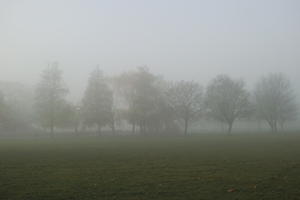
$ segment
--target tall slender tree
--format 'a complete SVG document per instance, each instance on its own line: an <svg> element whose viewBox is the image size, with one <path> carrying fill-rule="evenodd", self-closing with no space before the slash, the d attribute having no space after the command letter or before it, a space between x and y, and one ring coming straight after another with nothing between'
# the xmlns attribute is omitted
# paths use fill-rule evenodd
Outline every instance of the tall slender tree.
<svg viewBox="0 0 300 200"><path fill-rule="evenodd" d="M112 106L113 108L113 95L107 84L103 75L102 71L97 67L91 74L88 83L84 96L83 101L83 105L82 110L84 118L86 124L91 125L97 125L99 135L101 135L101 128L107 125L111 125L111 121L113 117Z"/></svg>
<svg viewBox="0 0 300 200"><path fill-rule="evenodd" d="M37 113L38 118L42 126L49 129L52 137L54 134L54 129L57 125L61 119L62 113L62 108L65 104L66 101L65 98L68 93L68 90L65 85L62 78L62 71L59 69L57 61L51 64L42 72L41 79L37 86L36 91L35 105Z"/></svg>

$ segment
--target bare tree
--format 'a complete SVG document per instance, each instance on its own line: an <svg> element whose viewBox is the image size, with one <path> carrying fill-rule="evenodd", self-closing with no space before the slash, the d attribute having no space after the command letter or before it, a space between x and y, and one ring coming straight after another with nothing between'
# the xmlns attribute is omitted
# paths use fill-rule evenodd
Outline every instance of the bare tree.
<svg viewBox="0 0 300 200"><path fill-rule="evenodd" d="M173 109L178 117L184 121L184 134L187 135L189 123L191 119L196 118L194 117L199 116L201 108L202 108L202 102L203 90L201 86L197 83L190 81L181 81L172 85L167 92L168 100L168 101L170 105Z"/></svg>
<svg viewBox="0 0 300 200"><path fill-rule="evenodd" d="M278 132L278 125L284 126L285 122L295 119L297 116L297 106L295 101L295 97L293 89L291 88L290 81L282 74L270 74L270 75L261 79L257 84L255 90L255 100L256 110L259 117L267 122L271 128L272 132Z"/></svg>
<svg viewBox="0 0 300 200"><path fill-rule="evenodd" d="M219 75L211 81L207 88L205 102L207 109L208 114L215 119L224 123L228 124L228 133L231 133L234 121L239 118L244 117L249 113L250 104L249 101L249 93L246 91L244 82L241 80L232 80L229 76L225 75Z"/></svg>
<svg viewBox="0 0 300 200"><path fill-rule="evenodd" d="M42 72L41 79L37 86L36 93L35 104L38 117L42 125L43 126L50 129L51 137L54 133L54 128L59 124L59 120L61 120L62 112L62 108L66 102L65 98L68 92L68 91L64 84L62 77L62 72L58 67L58 63L56 62L50 65Z"/></svg>
<svg viewBox="0 0 300 200"><path fill-rule="evenodd" d="M92 125L96 124L98 128L99 135L101 135L101 130L103 126L110 125L113 113L112 114L113 99L113 95L106 82L101 70L97 67L91 74L89 80L85 93L83 100L83 113L84 119L86 124Z"/></svg>

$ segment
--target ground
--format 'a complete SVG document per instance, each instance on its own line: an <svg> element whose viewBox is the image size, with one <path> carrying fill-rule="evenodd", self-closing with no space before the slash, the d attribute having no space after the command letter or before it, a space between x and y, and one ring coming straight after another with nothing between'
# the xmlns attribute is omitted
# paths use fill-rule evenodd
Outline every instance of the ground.
<svg viewBox="0 0 300 200"><path fill-rule="evenodd" d="M76 137L64 138L58 137L53 139L41 138L9 139L2 138L0 142L0 200L75 200L114 199L125 200L195 199L199 200L254 199L286 200L300 199L300 134L286 134L270 135L266 134L236 135L229 136L221 135L196 135L184 137L135 137L131 136L121 137Z"/></svg>

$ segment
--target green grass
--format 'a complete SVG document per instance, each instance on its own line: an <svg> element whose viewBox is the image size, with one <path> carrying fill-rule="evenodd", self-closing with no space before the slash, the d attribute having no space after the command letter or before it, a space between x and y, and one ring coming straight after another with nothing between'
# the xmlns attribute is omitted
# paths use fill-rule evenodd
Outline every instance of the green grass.
<svg viewBox="0 0 300 200"><path fill-rule="evenodd" d="M138 200L149 199L153 200L166 199L254 199L286 200L300 199L300 135L235 135L231 136L219 135L206 135L183 137L102 137L39 139L0 139L0 200L68 200L119 199Z"/></svg>

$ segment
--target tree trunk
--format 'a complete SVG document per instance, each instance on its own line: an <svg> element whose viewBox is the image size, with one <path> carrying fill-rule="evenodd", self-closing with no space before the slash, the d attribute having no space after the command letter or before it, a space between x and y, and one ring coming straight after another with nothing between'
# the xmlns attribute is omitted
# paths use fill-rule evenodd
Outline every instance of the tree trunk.
<svg viewBox="0 0 300 200"><path fill-rule="evenodd" d="M184 135L186 136L187 135L188 127L188 120L187 117L184 121Z"/></svg>
<svg viewBox="0 0 300 200"><path fill-rule="evenodd" d="M271 129L271 133L274 133L274 125L273 121L268 121L268 123Z"/></svg>
<svg viewBox="0 0 300 200"><path fill-rule="evenodd" d="M112 126L112 132L114 136L116 132L115 129L115 123L113 121Z"/></svg>
<svg viewBox="0 0 300 200"><path fill-rule="evenodd" d="M132 133L135 134L136 130L136 125L134 121L132 124Z"/></svg>
<svg viewBox="0 0 300 200"><path fill-rule="evenodd" d="M98 136L101 136L102 134L101 125L98 124Z"/></svg>
<svg viewBox="0 0 300 200"><path fill-rule="evenodd" d="M75 127L74 131L76 136L78 135L78 126L75 126Z"/></svg>
<svg viewBox="0 0 300 200"><path fill-rule="evenodd" d="M232 132L233 122L229 122L228 125L228 133L230 136Z"/></svg>
<svg viewBox="0 0 300 200"><path fill-rule="evenodd" d="M275 120L271 120L273 121L269 122L269 124L271 128L272 133L277 133L278 129L277 131L277 121Z"/></svg>
<svg viewBox="0 0 300 200"><path fill-rule="evenodd" d="M54 135L54 128L51 124L50 131L50 137L52 137L53 139Z"/></svg>
<svg viewBox="0 0 300 200"><path fill-rule="evenodd" d="M50 124L50 135L53 139L54 135L54 121L55 120L51 119Z"/></svg>
<svg viewBox="0 0 300 200"><path fill-rule="evenodd" d="M277 121L274 121L274 132L277 133L278 131L277 125Z"/></svg>

